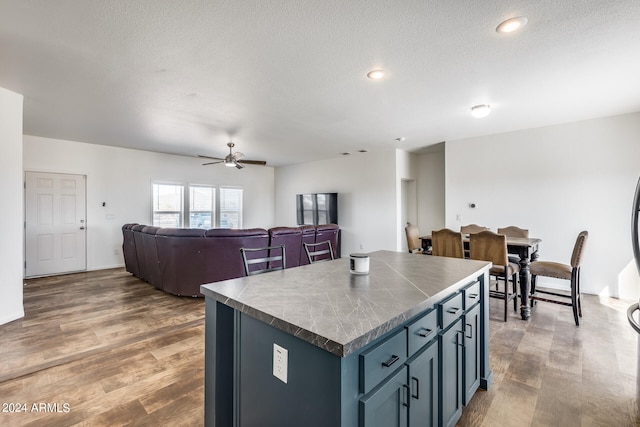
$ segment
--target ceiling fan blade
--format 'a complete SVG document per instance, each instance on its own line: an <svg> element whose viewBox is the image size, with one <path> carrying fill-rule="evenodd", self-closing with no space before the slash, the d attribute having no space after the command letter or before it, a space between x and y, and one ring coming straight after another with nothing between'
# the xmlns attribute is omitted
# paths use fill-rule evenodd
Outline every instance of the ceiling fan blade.
<svg viewBox="0 0 640 427"><path fill-rule="evenodd" d="M235 166L237 169L241 169L245 167L244 166L238 162L235 162Z"/></svg>
<svg viewBox="0 0 640 427"><path fill-rule="evenodd" d="M199 155L198 153L197 157L200 158L204 158L216 160L225 160L221 158L208 156L204 155Z"/></svg>
<svg viewBox="0 0 640 427"><path fill-rule="evenodd" d="M266 165L266 161L252 160L237 160L237 162L247 164L258 165L262 165L262 166Z"/></svg>
<svg viewBox="0 0 640 427"><path fill-rule="evenodd" d="M244 157L245 155L241 152L235 152L234 151L233 156L236 160L238 160Z"/></svg>
<svg viewBox="0 0 640 427"><path fill-rule="evenodd" d="M209 165L221 163L224 161L222 160L219 161L204 163L201 165Z"/></svg>

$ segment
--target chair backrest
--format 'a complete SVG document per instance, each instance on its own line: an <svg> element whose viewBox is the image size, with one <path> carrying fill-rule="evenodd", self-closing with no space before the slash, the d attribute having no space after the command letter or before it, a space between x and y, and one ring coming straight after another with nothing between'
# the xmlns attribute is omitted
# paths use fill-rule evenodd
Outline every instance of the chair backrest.
<svg viewBox="0 0 640 427"><path fill-rule="evenodd" d="M489 228L487 227L480 226L476 224L468 224L470 225L462 226L460 228L460 232L463 234L472 234L480 232L489 230Z"/></svg>
<svg viewBox="0 0 640 427"><path fill-rule="evenodd" d="M407 226L405 228L406 237L408 248L409 253L414 253L416 250L421 249L421 241L419 237L419 231L417 227L413 224L407 222Z"/></svg>
<svg viewBox="0 0 640 427"><path fill-rule="evenodd" d="M300 227L302 231L302 235L301 240L302 244L307 243L311 243L311 244L316 242L316 226L310 225L302 225ZM304 252L303 247L301 244L299 265L305 265L309 264L308 258L305 251Z"/></svg>
<svg viewBox="0 0 640 427"><path fill-rule="evenodd" d="M497 230L498 234L503 234L508 237L528 238L529 236L529 230L520 228L516 226L507 226L509 227L499 228Z"/></svg>
<svg viewBox="0 0 640 427"><path fill-rule="evenodd" d="M316 226L316 232L315 239L314 243L322 243L327 240L331 242L331 246L333 251L333 258L335 259L338 255L338 250L339 240L338 242L339 226L336 224L323 224Z"/></svg>
<svg viewBox="0 0 640 427"><path fill-rule="evenodd" d="M506 236L502 234L498 234L487 230L476 233L470 234L470 258L476 260L488 261L497 266L505 266L509 265L508 258Z"/></svg>
<svg viewBox="0 0 640 427"><path fill-rule="evenodd" d="M271 246L260 248L240 248L246 276L260 274L275 270L281 270L286 268L286 264L285 245L279 245L277 246ZM272 255L274 251L277 255Z"/></svg>
<svg viewBox="0 0 640 427"><path fill-rule="evenodd" d="M317 262L324 261L334 260L334 256L331 241L327 240L327 241L315 243L303 243L304 249L308 259L309 263L313 263Z"/></svg>
<svg viewBox="0 0 640 427"><path fill-rule="evenodd" d="M437 256L464 258L464 248L463 244L462 233L451 230L445 227L444 229L432 231L432 255Z"/></svg>
<svg viewBox="0 0 640 427"><path fill-rule="evenodd" d="M588 231L583 231L579 233L576 241L572 255L571 262L571 266L574 268L580 267L582 260L584 252L584 248L588 237Z"/></svg>

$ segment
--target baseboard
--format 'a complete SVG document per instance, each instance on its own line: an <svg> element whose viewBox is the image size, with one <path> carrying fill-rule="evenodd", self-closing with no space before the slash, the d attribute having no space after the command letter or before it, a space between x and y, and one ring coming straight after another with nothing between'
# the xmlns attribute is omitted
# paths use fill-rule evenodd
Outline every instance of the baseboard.
<svg viewBox="0 0 640 427"><path fill-rule="evenodd" d="M19 311L0 317L0 325L6 324L24 317L24 309L19 310Z"/></svg>
<svg viewBox="0 0 640 427"><path fill-rule="evenodd" d="M85 271L97 271L111 269L117 268L121 268L125 267L124 263L120 264L119 264L103 266L89 268Z"/></svg>

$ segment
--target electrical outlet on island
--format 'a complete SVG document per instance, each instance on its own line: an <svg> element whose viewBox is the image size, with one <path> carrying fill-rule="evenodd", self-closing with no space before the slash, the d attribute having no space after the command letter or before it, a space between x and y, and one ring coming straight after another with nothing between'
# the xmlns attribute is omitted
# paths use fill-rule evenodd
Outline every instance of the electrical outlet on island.
<svg viewBox="0 0 640 427"><path fill-rule="evenodd" d="M288 350L274 343L273 358L273 375L282 381L282 382L287 383L288 375Z"/></svg>

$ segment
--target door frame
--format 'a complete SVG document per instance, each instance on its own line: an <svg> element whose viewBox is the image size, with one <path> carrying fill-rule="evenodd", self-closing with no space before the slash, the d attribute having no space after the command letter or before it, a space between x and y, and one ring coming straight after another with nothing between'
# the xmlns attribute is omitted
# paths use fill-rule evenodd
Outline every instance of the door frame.
<svg viewBox="0 0 640 427"><path fill-rule="evenodd" d="M401 245L399 249L406 252L407 244L406 234L404 229L409 222L417 226L418 217L417 200L417 184L415 179L402 178L400 186L401 198L400 205L400 220L401 228L400 233Z"/></svg>

